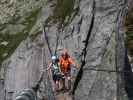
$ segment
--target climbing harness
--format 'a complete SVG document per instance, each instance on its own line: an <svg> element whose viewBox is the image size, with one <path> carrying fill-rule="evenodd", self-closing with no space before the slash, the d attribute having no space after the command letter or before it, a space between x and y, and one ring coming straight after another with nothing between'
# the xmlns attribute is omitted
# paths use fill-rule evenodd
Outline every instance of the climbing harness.
<svg viewBox="0 0 133 100"><path fill-rule="evenodd" d="M59 68L60 67L56 64L52 64L51 66L53 67L51 69L53 74L59 74L60 73Z"/></svg>

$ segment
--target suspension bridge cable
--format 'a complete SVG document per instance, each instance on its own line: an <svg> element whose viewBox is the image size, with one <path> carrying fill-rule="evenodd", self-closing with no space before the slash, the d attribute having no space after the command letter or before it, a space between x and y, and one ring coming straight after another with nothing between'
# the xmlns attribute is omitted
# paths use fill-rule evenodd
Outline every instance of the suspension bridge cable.
<svg viewBox="0 0 133 100"><path fill-rule="evenodd" d="M55 100L55 98L52 88L52 84L50 80L50 78L47 72L47 64L46 65L47 61L46 58L45 49L43 45L42 52L42 57L43 71L44 69L43 73L45 73L46 71L46 80L47 84L46 85L47 89L48 93L47 91L48 99L49 100ZM52 57L52 51L50 47L50 45L48 39L48 38L45 31L45 27L42 28L44 28L43 31L43 42L45 43L46 40L46 44L47 43L50 54ZM46 70L45 67L44 66L46 66Z"/></svg>
<svg viewBox="0 0 133 100"><path fill-rule="evenodd" d="M61 32L57 33L56 32L56 37L57 37L56 41L56 45L54 55L58 54L57 53L58 44L60 33Z"/></svg>
<svg viewBox="0 0 133 100"><path fill-rule="evenodd" d="M52 53L52 49L51 51L50 45L47 34L45 28L45 26L43 26L43 31L44 41L45 39L50 53L51 58L53 54Z"/></svg>
<svg viewBox="0 0 133 100"><path fill-rule="evenodd" d="M56 39L57 37L56 41L56 45L54 54L56 55L58 46L59 44L60 33L63 32L63 24L60 29L59 27L58 29L58 33L56 33Z"/></svg>

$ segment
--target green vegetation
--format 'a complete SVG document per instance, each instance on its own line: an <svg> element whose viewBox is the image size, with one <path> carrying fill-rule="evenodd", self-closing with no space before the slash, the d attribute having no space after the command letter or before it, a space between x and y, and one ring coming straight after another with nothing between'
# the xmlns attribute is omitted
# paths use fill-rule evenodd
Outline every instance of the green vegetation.
<svg viewBox="0 0 133 100"><path fill-rule="evenodd" d="M70 18L72 14L75 10L74 9L74 4L75 0L57 0L57 2L54 8L53 15L48 18L45 23L48 24L49 22L52 23L58 23L60 28L61 25L66 26L69 22Z"/></svg>
<svg viewBox="0 0 133 100"><path fill-rule="evenodd" d="M23 23L25 26L26 24L26 27L24 31L28 31L26 32L29 33L31 29L34 25L36 23L39 12L41 8L39 9L37 9L29 14L30 15L26 17L24 22Z"/></svg>
<svg viewBox="0 0 133 100"><path fill-rule="evenodd" d="M131 54L132 56L133 54L133 7L128 13L125 19L125 24L126 34L126 38L125 43L127 47Z"/></svg>
<svg viewBox="0 0 133 100"><path fill-rule="evenodd" d="M21 42L22 40L26 39L29 34L30 31L36 22L38 13L39 13L40 9L36 9L38 10L33 11L30 13L25 17L22 17L25 19L21 21L20 22L21 18L20 19L20 20L18 18L11 22L1 26L4 26L0 28L1 33L0 35L0 64L1 64L3 60L4 60L11 55ZM15 24L15 26L19 25L20 23L23 27L24 25L24 28L20 27L19 27L20 29L16 30L19 32L17 33L10 33L15 31L14 30L13 28L12 31L9 31L8 27L10 26L14 26ZM7 45L5 45L1 44L3 42L7 42ZM3 30L7 30L3 32L2 32ZM21 29L21 33L19 30ZM5 32L7 33L4 33Z"/></svg>
<svg viewBox="0 0 133 100"><path fill-rule="evenodd" d="M126 37L127 41L129 41L133 40L133 32L126 32L127 38Z"/></svg>
<svg viewBox="0 0 133 100"><path fill-rule="evenodd" d="M42 6L36 6L40 4L39 3L33 7L32 7L28 4L26 4L26 7L28 8L19 9L24 5L21 5L21 3L17 3L16 6L17 9L13 17L10 17L10 20L5 21L5 23L4 24L0 24L0 64L8 57L11 55L21 42L22 40L26 39L30 32L32 32L33 26L36 26L36 22L38 22L38 17L40 10ZM46 24L50 23L54 24L58 23L59 27L65 27L72 19L76 15L77 9L74 9L74 4L75 0L57 0L57 1L54 7L53 15L52 15L46 20ZM35 36L39 33L35 34L29 36L32 38L37 37ZM4 42L8 43L5 45L1 44ZM20 4L20 8L19 7Z"/></svg>
<svg viewBox="0 0 133 100"><path fill-rule="evenodd" d="M0 40L1 43L3 39L5 41L9 43L5 46L3 45L0 45L0 61L2 61L6 58L10 56L17 47L21 41L25 39L27 35L28 34L18 33L20 34L12 35L7 34L5 35L0 35L1 42ZM5 56L2 55L5 54L9 54Z"/></svg>

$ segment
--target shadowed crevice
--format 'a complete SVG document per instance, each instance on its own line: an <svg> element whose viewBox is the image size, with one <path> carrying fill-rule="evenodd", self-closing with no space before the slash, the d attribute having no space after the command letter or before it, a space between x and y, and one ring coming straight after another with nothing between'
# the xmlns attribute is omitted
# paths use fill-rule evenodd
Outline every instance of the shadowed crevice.
<svg viewBox="0 0 133 100"><path fill-rule="evenodd" d="M83 59L81 59L81 67L76 78L75 83L74 81L74 86L72 92L73 96L75 93L76 88L77 89L78 84L80 81L82 77L83 73L83 67L84 67L86 63L85 60L87 52L87 49L86 51L89 41L89 39L91 35L94 24L95 18L95 0L93 0L92 9L92 15L90 25L89 27L88 34L85 41L82 41L85 43L85 47L82 52L82 55Z"/></svg>

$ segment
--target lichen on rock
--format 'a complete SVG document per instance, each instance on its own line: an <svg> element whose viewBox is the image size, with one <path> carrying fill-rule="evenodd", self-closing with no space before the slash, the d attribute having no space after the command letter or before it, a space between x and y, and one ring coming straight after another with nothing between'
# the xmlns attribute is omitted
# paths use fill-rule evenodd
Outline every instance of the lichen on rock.
<svg viewBox="0 0 133 100"><path fill-rule="evenodd" d="M6 46L2 45L0 45L0 63L12 54L17 47L20 43L22 40L26 39L32 29L33 26L34 28L36 21L37 23L39 12L40 12L42 7L44 6L46 1L44 0L37 0L39 1L33 0L32 1L26 0L18 0L20 1L12 0L1 0L0 3L0 36L0 42L6 41L9 43ZM5 56L2 55L5 53L9 54Z"/></svg>

